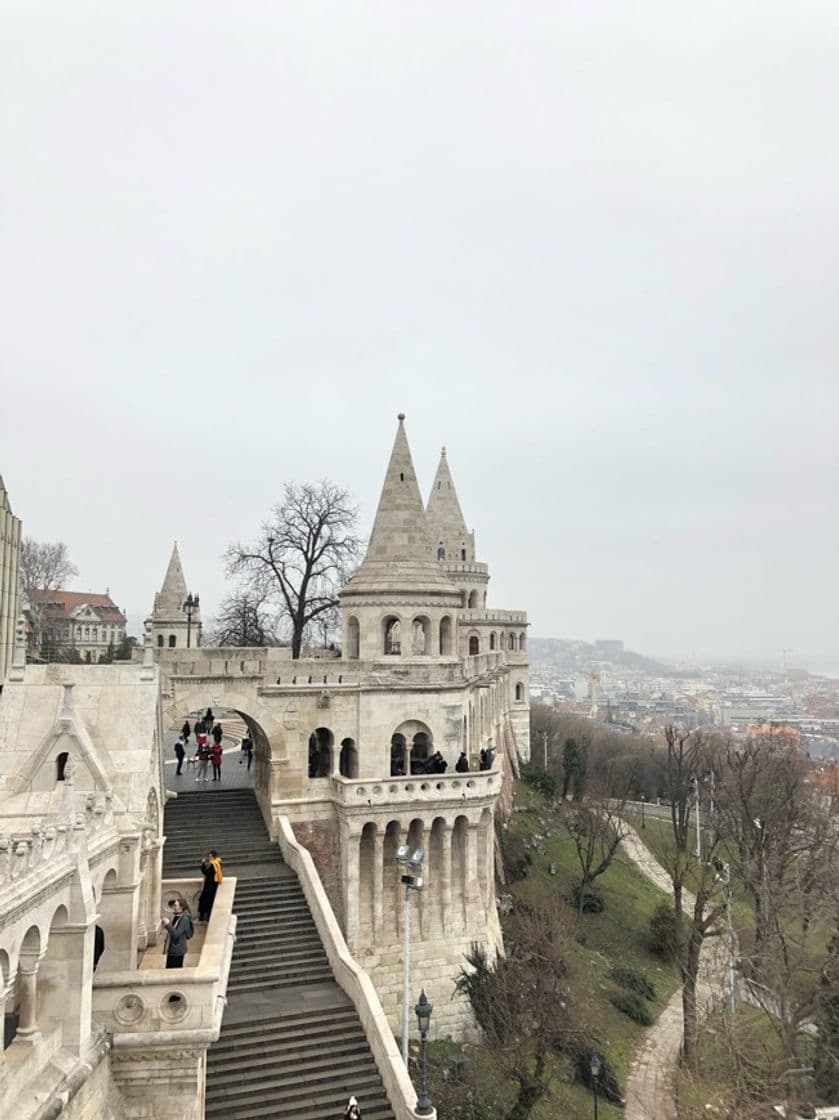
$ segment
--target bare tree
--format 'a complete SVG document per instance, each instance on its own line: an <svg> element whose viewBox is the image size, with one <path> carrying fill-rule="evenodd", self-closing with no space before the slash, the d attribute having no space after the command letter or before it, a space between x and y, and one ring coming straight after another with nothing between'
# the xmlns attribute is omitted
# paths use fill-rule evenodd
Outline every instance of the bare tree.
<svg viewBox="0 0 839 1120"><path fill-rule="evenodd" d="M702 945L707 938L721 934L720 922L725 910L718 873L712 862L720 839L717 814L712 817L705 832L703 860L695 860L691 853L691 815L703 784L717 769L716 745L700 731L686 733L669 725L665 730L667 752L666 789L671 806L670 820L674 845L663 862L673 885L675 940L674 950L682 984L683 1035L682 1053L685 1066L695 1071L698 1063L698 1013L696 992ZM686 885L691 874L694 897L690 915L685 915Z"/></svg>
<svg viewBox="0 0 839 1120"><path fill-rule="evenodd" d="M218 646L249 647L263 647L277 644L276 623L264 598L260 599L253 593L246 590L228 594L222 601L212 627L208 635L208 644Z"/></svg>
<svg viewBox="0 0 839 1120"><path fill-rule="evenodd" d="M46 604L36 592L58 590L78 575L78 568L70 561L68 547L62 542L38 542L31 538L24 538L21 545L20 562L20 571L22 586L27 599L30 618L33 626L36 649L40 650L42 644Z"/></svg>
<svg viewBox="0 0 839 1120"><path fill-rule="evenodd" d="M290 627L292 658L300 658L306 628L336 607L338 592L358 558L361 543L356 533L358 511L347 491L326 480L316 483L288 483L284 484L282 501L275 506L270 519L263 524L258 538L253 545L232 544L226 554L227 573L241 578L241 591L276 605L280 617Z"/></svg>
<svg viewBox="0 0 839 1120"><path fill-rule="evenodd" d="M583 913L585 897L588 889L594 881L608 870L620 844L627 832L625 824L617 813L606 807L581 806L567 812L563 817L563 823L574 844L580 867L580 880L574 895L579 914Z"/></svg>

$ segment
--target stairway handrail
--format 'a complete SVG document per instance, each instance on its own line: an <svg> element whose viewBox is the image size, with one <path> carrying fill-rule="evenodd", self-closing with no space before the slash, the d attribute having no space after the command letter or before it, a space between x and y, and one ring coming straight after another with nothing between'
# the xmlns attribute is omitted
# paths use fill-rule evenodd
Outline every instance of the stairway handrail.
<svg viewBox="0 0 839 1120"><path fill-rule="evenodd" d="M382 1007L376 990L368 974L351 955L310 853L297 839L287 816L279 815L278 820L278 842L285 860L298 876L337 983L353 1002L397 1120L437 1120L436 1110L422 1118L415 1110L417 1095Z"/></svg>

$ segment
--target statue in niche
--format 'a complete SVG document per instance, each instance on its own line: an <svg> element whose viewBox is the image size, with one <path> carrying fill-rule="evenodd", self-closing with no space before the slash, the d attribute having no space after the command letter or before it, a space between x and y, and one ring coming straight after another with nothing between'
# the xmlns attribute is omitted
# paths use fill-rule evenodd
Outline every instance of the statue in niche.
<svg viewBox="0 0 839 1120"><path fill-rule="evenodd" d="M386 645L385 652L392 654L401 654L401 622L396 618L388 627L386 634Z"/></svg>
<svg viewBox="0 0 839 1120"><path fill-rule="evenodd" d="M422 624L419 620L415 620L413 624L412 641L412 650L413 654L424 654L426 646L425 632Z"/></svg>

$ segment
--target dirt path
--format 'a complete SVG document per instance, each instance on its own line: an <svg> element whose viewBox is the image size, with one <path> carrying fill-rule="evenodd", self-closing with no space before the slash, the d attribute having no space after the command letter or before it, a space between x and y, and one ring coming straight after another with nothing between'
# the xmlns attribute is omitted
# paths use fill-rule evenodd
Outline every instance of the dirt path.
<svg viewBox="0 0 839 1120"><path fill-rule="evenodd" d="M654 1024L642 1034L630 1066L626 1090L626 1120L676 1120L674 1077L677 1069L682 1038L682 1000L680 988L671 998ZM728 956L725 947L717 938L704 942L700 962L700 974L697 986L697 997L700 1019L706 1015L714 1003L723 997ZM627 826L629 830L623 842L625 852L647 878L666 893L672 895L672 884L670 878L634 830ZM692 911L694 896L685 891L683 909Z"/></svg>

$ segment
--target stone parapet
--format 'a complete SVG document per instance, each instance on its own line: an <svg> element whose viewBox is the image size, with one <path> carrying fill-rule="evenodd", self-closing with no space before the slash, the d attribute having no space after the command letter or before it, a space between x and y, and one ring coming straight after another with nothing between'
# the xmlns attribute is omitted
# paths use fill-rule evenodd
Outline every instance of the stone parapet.
<svg viewBox="0 0 839 1120"><path fill-rule="evenodd" d="M296 839L288 818L282 816L279 820L279 843L285 860L297 874L337 982L352 1001L361 1020L365 1034L397 1120L417 1120L416 1105L417 1096L371 979L350 954L310 854ZM436 1120L436 1110L429 1114L430 1120Z"/></svg>
<svg viewBox="0 0 839 1120"><path fill-rule="evenodd" d="M372 808L427 804L441 810L458 806L492 804L501 790L502 776L499 770L448 775L420 775L382 780L352 780L337 776L332 777L331 784L333 795L338 804L344 807L368 811Z"/></svg>
<svg viewBox="0 0 839 1120"><path fill-rule="evenodd" d="M527 612L510 610L469 608L459 612L459 621L461 625L476 623L495 623L501 625L528 625Z"/></svg>

